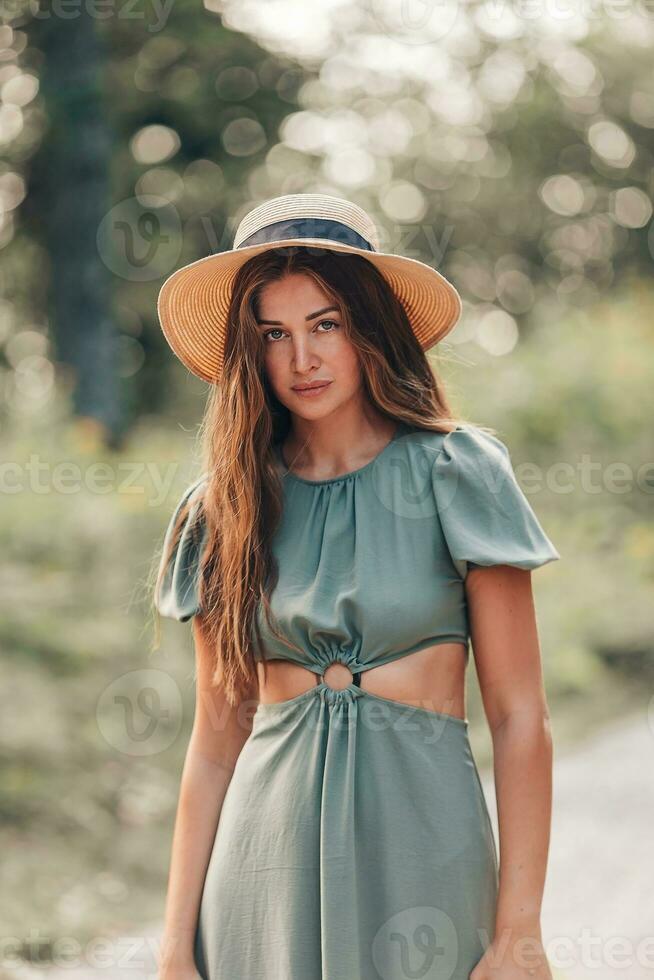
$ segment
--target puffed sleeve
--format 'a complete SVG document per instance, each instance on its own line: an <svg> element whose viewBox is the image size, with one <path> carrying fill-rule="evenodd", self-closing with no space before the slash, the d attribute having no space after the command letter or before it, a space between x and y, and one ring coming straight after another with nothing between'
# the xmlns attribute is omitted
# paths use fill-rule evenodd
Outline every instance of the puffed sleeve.
<svg viewBox="0 0 654 980"><path fill-rule="evenodd" d="M432 468L432 476L438 511L443 531L452 559L464 578L470 564L485 566L505 564L525 569L533 569L562 557L543 529L515 476L508 449L500 439L470 424L464 424L446 434Z"/></svg>
<svg viewBox="0 0 654 980"><path fill-rule="evenodd" d="M185 622L199 611L198 590L199 563L206 540L206 528L200 508L200 490L206 478L203 476L192 484L184 493L179 501L171 518L164 536L163 548L157 578L159 585L155 592L155 605L161 615ZM173 539L176 522L186 503L190 504L189 511L182 525L179 538L166 562L166 557Z"/></svg>

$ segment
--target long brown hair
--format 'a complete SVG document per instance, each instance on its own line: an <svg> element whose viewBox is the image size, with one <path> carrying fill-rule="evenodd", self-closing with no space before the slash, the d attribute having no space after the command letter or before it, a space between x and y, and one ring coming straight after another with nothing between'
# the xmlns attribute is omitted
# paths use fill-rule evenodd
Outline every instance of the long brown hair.
<svg viewBox="0 0 654 980"><path fill-rule="evenodd" d="M205 476L196 532L202 519L206 524L207 536L198 574L199 601L210 645L215 652L213 682L223 684L225 696L232 705L251 695L258 685L255 650L265 662L265 653L255 612L260 601L272 632L292 647L274 624L269 599L279 576L270 543L281 517L283 496L273 446L284 439L290 427L290 413L273 394L264 370L264 340L257 323L261 293L264 286L294 272L310 275L341 311L343 332L358 351L363 385L369 402L390 419L431 431L448 432L462 420L453 417L445 394L411 328L405 310L380 272L362 256L303 246L273 248L244 263L235 280L229 311L222 379L211 388L200 430ZM167 554L163 556L154 590L158 593L166 562L174 550L191 503L180 514Z"/></svg>

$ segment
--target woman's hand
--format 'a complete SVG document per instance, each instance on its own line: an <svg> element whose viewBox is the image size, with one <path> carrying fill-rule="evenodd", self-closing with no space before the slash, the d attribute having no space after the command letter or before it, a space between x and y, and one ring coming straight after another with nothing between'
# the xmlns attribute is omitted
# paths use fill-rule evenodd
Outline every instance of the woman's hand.
<svg viewBox="0 0 654 980"><path fill-rule="evenodd" d="M496 935L484 954L469 975L470 980L553 980L551 971L542 942L542 938L539 930L507 930L503 933Z"/></svg>
<svg viewBox="0 0 654 980"><path fill-rule="evenodd" d="M159 961L158 967L157 980L205 980L198 971L193 957L166 957L164 954Z"/></svg>
<svg viewBox="0 0 654 980"><path fill-rule="evenodd" d="M174 939L168 936L164 937L158 961L158 980L204 980L199 973L195 964L193 951L190 945L191 939L191 933Z"/></svg>
<svg viewBox="0 0 654 980"><path fill-rule="evenodd" d="M184 966L181 964L170 964L166 966L161 965L158 974L158 980L204 980L198 972L194 962L190 962Z"/></svg>

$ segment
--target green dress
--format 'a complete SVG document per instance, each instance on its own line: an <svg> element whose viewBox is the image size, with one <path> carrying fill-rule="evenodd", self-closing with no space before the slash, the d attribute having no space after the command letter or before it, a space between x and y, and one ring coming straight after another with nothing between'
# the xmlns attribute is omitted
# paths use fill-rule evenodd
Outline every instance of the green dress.
<svg viewBox="0 0 654 980"><path fill-rule="evenodd" d="M284 633L300 650L291 650L269 633L260 607L258 615L269 657L293 660L319 675L335 660L348 665L354 676L351 685L338 691L325 682L283 702L259 704L226 793L205 880L195 938L195 961L203 980L466 980L493 936L498 883L498 861L492 827L468 735L468 720L372 694L359 686L360 673L435 644L460 641L469 659L469 628L464 581L470 565L508 564L529 570L560 558L516 480L505 444L469 423L445 435L401 424L389 444L367 465L334 479L308 481L287 470L279 447L275 448L284 490L284 514L272 543L280 574L270 605ZM161 613L186 622L197 610L197 558L205 538L191 536L190 526L200 513L196 502L165 573L157 603ZM184 492L180 505L204 482L202 477Z"/></svg>

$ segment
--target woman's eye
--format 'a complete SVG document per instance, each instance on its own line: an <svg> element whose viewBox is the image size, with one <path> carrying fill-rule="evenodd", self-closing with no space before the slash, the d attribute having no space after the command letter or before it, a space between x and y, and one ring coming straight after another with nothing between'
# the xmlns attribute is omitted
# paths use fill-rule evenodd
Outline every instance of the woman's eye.
<svg viewBox="0 0 654 980"><path fill-rule="evenodd" d="M264 339L268 342L276 342L282 338L280 337L272 337L273 334L283 334L284 332L279 328L272 328L272 329L265 331L263 335ZM323 327L326 323L329 327L325 332L332 332L332 327L337 329L341 326L339 322L331 319L326 319L319 322L315 327Z"/></svg>

